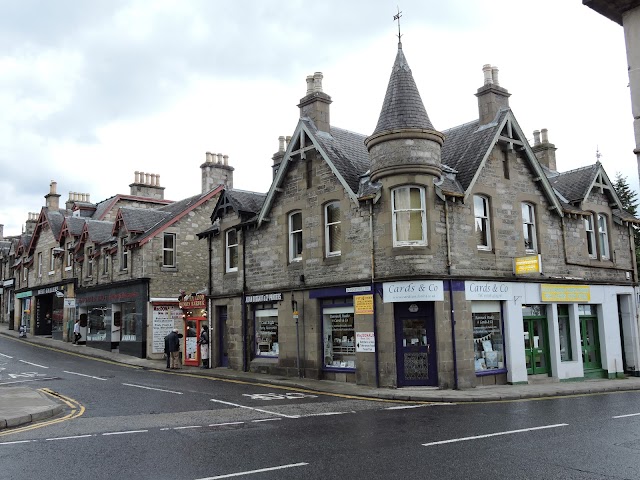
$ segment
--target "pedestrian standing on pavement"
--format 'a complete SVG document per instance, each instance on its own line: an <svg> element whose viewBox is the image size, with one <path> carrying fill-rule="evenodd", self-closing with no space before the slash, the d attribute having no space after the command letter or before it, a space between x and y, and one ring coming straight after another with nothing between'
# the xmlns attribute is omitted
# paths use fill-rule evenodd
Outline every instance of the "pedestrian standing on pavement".
<svg viewBox="0 0 640 480"><path fill-rule="evenodd" d="M80 330L80 320L79 318L75 321L73 333L74 337L73 344L78 345L78 342L81 337Z"/></svg>
<svg viewBox="0 0 640 480"><path fill-rule="evenodd" d="M198 342L200 346L200 354L202 361L202 366L201 368L205 369L209 369L209 334L207 325L203 325Z"/></svg>
<svg viewBox="0 0 640 480"><path fill-rule="evenodd" d="M180 337L178 333L178 329L174 328L171 333L167 336L168 342L168 350L171 358L170 369L177 369L181 368L180 355Z"/></svg>
<svg viewBox="0 0 640 480"><path fill-rule="evenodd" d="M170 352L169 347L170 336L172 332L171 332L164 337L164 353L166 360L166 369L170 369L171 365L171 356Z"/></svg>

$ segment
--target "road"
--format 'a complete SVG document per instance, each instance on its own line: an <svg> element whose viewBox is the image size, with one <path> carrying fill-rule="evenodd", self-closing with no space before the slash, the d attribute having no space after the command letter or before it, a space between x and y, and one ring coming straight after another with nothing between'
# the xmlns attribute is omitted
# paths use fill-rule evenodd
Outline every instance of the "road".
<svg viewBox="0 0 640 480"><path fill-rule="evenodd" d="M420 404L358 399L266 385L206 378L182 372L141 369L57 351L0 337L0 386L19 385L53 390L79 406L75 418L0 432L0 479L104 479L123 478L200 480L221 478L274 479L488 479L640 479L640 394L632 392L529 401L476 404Z"/></svg>

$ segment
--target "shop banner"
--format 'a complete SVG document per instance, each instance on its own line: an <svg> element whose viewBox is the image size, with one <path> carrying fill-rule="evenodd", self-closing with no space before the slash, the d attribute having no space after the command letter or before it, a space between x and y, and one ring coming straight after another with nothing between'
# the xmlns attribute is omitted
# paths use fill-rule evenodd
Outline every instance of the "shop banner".
<svg viewBox="0 0 640 480"><path fill-rule="evenodd" d="M160 306L157 305L153 306L152 329L152 353L164 353L164 337L175 328L182 323L182 310L177 306Z"/></svg>
<svg viewBox="0 0 640 480"><path fill-rule="evenodd" d="M465 296L466 300L509 300L512 296L512 287L511 283L499 282L469 281L465 281Z"/></svg>
<svg viewBox="0 0 640 480"><path fill-rule="evenodd" d="M356 352L375 352L375 337L373 332L356 332Z"/></svg>
<svg viewBox="0 0 640 480"><path fill-rule="evenodd" d="M391 282L383 283L383 303L404 302L427 301L444 301L444 288L443 281L418 281Z"/></svg>
<svg viewBox="0 0 640 480"><path fill-rule="evenodd" d="M541 300L544 302L590 302L590 287L583 285L567 285L541 284Z"/></svg>
<svg viewBox="0 0 640 480"><path fill-rule="evenodd" d="M533 255L521 257L517 257L513 259L513 270L515 275L527 274L534 273L542 273L542 268L541 255Z"/></svg>

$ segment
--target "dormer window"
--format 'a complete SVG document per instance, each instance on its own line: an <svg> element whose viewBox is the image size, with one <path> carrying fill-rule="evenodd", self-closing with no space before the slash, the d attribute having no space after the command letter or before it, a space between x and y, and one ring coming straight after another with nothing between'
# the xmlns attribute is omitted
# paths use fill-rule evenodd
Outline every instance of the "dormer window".
<svg viewBox="0 0 640 480"><path fill-rule="evenodd" d="M120 271L124 271L128 270L128 251L125 244L126 240L125 237L121 237L119 241L120 261Z"/></svg>
<svg viewBox="0 0 640 480"><path fill-rule="evenodd" d="M609 241L608 232L608 226L607 217L602 214L598 214L598 232L600 255L601 260L608 260L610 257Z"/></svg>
<svg viewBox="0 0 640 480"><path fill-rule="evenodd" d="M594 228L594 218L593 213L584 219L584 221L588 253L589 258L596 259L597 255L596 236Z"/></svg>

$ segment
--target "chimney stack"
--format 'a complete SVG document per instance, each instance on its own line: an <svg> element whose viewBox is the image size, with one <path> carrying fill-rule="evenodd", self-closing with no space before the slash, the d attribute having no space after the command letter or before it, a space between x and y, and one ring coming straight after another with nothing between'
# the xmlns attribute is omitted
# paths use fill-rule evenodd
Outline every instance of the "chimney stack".
<svg viewBox="0 0 640 480"><path fill-rule="evenodd" d="M44 197L46 200L46 207L50 210L55 211L59 211L59 199L61 195L56 193L57 187L57 182L52 180L50 184L50 192Z"/></svg>
<svg viewBox="0 0 640 480"><path fill-rule="evenodd" d="M202 173L202 194L206 193L216 188L220 185L224 185L228 189L233 189L233 174L234 168L228 165L228 155L224 155L220 153L216 154L207 152L205 154L205 162L200 166Z"/></svg>
<svg viewBox="0 0 640 480"><path fill-rule="evenodd" d="M134 182L128 186L130 186L130 195L148 198L163 200L164 198L164 189L166 188L160 186L160 175L151 173L147 173L140 171L134 171Z"/></svg>
<svg viewBox="0 0 640 480"><path fill-rule="evenodd" d="M300 109L300 117L309 117L313 122L318 130L326 132L330 132L330 105L332 101L330 96L323 92L322 83L323 75L320 71L306 77L307 88L305 97L303 97L298 105Z"/></svg>
<svg viewBox="0 0 640 480"><path fill-rule="evenodd" d="M548 130L544 128L539 131L537 130L533 131L534 139L534 145L532 146L532 150L538 159L540 163L550 170L553 171L557 171L555 151L557 150L554 144L550 143L548 139Z"/></svg>
<svg viewBox="0 0 640 480"><path fill-rule="evenodd" d="M478 98L479 114L479 124L482 125L488 124L495 120L497 114L500 109L509 107L508 99L510 95L506 89L499 86L498 72L498 68L489 64L483 65L484 85L477 90L476 97Z"/></svg>
<svg viewBox="0 0 640 480"><path fill-rule="evenodd" d="M25 233L31 235L34 233L37 222L39 215L39 214L34 212L30 212L29 211L27 220L25 223Z"/></svg>

